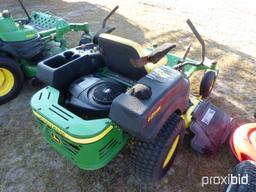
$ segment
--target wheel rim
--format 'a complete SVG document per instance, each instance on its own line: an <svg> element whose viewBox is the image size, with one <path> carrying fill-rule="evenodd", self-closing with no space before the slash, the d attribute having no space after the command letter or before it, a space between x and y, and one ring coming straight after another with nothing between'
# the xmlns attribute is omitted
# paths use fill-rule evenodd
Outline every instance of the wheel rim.
<svg viewBox="0 0 256 192"><path fill-rule="evenodd" d="M0 68L0 96L3 96L9 93L12 89L14 85L14 77L10 70L9 70L5 68Z"/></svg>
<svg viewBox="0 0 256 192"><path fill-rule="evenodd" d="M169 150L167 155L163 164L163 168L165 168L167 166L171 159L175 151L175 150L177 147L180 137L179 135L177 136L176 137L170 149Z"/></svg>
<svg viewBox="0 0 256 192"><path fill-rule="evenodd" d="M213 88L215 81L214 79L213 81L212 79L211 84L209 88L209 92L211 92Z"/></svg>

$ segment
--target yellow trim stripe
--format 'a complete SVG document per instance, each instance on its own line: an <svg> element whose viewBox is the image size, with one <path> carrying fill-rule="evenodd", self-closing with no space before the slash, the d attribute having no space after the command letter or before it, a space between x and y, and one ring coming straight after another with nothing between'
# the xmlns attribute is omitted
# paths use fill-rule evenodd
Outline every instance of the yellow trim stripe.
<svg viewBox="0 0 256 192"><path fill-rule="evenodd" d="M177 148L178 143L180 139L180 135L177 135L170 149L169 150L167 155L163 164L163 168L165 168L168 164L173 156L174 153L176 148Z"/></svg>
<svg viewBox="0 0 256 192"><path fill-rule="evenodd" d="M76 138L70 135L63 131L55 125L49 121L45 118L43 117L35 111L33 111L33 114L40 120L51 128L55 130L58 133L64 137L76 143L83 144L87 144L95 142L101 139L110 132L113 128L112 124L101 133L98 135L97 136L85 139L82 139Z"/></svg>

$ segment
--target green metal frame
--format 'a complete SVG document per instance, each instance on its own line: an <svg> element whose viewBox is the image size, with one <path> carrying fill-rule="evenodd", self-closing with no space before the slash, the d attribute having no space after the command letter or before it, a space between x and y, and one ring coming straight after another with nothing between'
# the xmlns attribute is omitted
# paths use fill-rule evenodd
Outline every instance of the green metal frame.
<svg viewBox="0 0 256 192"><path fill-rule="evenodd" d="M205 71L212 70L217 72L219 71L217 63L215 63L208 65L202 64L198 66L186 65L185 65L183 69L183 73L189 78L197 71ZM167 65L171 67L173 67L178 64L181 58L173 54L169 53L170 54L167 54L168 63ZM188 61L192 63L197 63L197 61L190 59L186 59L186 61Z"/></svg>
<svg viewBox="0 0 256 192"><path fill-rule="evenodd" d="M43 29L44 30L39 31L39 34L44 42L46 40L52 40L54 37L54 41L59 42L61 43L60 47L65 48L66 46L66 39L64 38L64 34L73 31L75 32L82 31L86 34L90 36L91 36L88 23L87 22L83 23L69 23L62 18L53 15L48 13L37 12L33 11L31 15L31 24Z"/></svg>

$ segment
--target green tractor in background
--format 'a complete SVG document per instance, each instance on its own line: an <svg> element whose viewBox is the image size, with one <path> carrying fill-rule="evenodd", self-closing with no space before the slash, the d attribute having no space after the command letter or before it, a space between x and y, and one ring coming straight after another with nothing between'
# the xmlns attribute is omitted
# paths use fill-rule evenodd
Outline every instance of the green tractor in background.
<svg viewBox="0 0 256 192"><path fill-rule="evenodd" d="M4 10L0 15L0 104L5 103L17 96L22 87L25 77L30 79L35 77L37 72L36 68L38 62L56 54L66 50L66 40L64 36L67 33L73 31L80 31L84 33L80 42L90 42L91 38L88 23L70 23L59 17L51 15L47 13L33 11L30 15L20 0L18 1L28 18L17 19L13 19L10 12L8 10Z"/></svg>

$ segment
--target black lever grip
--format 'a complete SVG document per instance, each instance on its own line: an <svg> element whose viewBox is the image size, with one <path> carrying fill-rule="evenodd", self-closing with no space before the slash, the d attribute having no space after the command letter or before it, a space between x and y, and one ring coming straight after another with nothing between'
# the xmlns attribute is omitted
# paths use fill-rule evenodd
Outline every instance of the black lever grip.
<svg viewBox="0 0 256 192"><path fill-rule="evenodd" d="M107 20L112 16L119 7L118 4L104 19L102 24L102 28L105 28Z"/></svg>
<svg viewBox="0 0 256 192"><path fill-rule="evenodd" d="M172 49L176 47L176 45L174 44L168 43L166 43L162 45L157 47L148 57L148 62L151 62L155 64L156 63L161 59Z"/></svg>
<svg viewBox="0 0 256 192"><path fill-rule="evenodd" d="M135 67L142 67L148 63L149 62L154 63L154 64L161 60L170 50L176 47L176 44L166 43L162 45L157 47L155 50L153 50L151 54L147 56L142 57L137 59L132 59L130 60L131 64Z"/></svg>

